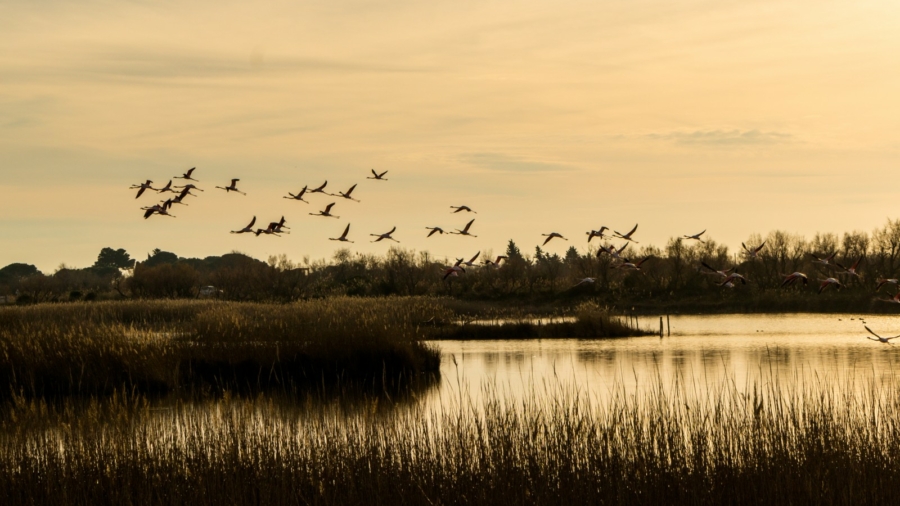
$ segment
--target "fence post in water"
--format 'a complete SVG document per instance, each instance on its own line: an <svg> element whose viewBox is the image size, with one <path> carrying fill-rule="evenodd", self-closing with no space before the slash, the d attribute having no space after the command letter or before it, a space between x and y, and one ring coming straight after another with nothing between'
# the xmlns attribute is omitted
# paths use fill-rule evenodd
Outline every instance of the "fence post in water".
<svg viewBox="0 0 900 506"><path fill-rule="evenodd" d="M671 334L670 322L669 318L669 314L666 315L666 320L667 336L670 336Z"/></svg>
<svg viewBox="0 0 900 506"><path fill-rule="evenodd" d="M663 336L663 319L661 315L659 321L660 325L659 330L659 335L662 340Z"/></svg>

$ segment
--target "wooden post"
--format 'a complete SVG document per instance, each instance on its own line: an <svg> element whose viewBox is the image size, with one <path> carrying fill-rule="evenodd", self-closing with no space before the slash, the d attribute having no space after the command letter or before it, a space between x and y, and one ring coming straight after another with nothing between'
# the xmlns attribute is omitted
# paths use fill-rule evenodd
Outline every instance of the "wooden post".
<svg viewBox="0 0 900 506"><path fill-rule="evenodd" d="M669 318L669 314L666 315L667 332L667 336L670 336L671 334L670 322Z"/></svg>
<svg viewBox="0 0 900 506"><path fill-rule="evenodd" d="M659 321L660 325L659 330L659 335L662 340L663 337L663 330L664 332L663 323L663 319L661 315Z"/></svg>

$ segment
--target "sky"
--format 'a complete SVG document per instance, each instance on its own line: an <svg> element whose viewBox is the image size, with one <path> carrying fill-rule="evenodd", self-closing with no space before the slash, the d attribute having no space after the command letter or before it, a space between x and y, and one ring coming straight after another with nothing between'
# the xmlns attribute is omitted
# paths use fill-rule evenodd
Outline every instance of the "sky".
<svg viewBox="0 0 900 506"><path fill-rule="evenodd" d="M123 248L140 260L156 247L189 258L239 251L261 259L285 253L292 260L329 259L342 244L331 240L350 222L351 251L382 254L391 246L368 241L395 226L399 246L448 258L469 257L478 251L501 253L511 238L528 254L552 231L570 239L552 241L548 252L587 247L585 232L604 225L624 233L638 223L635 240L663 247L670 237L700 232L735 250L752 235L777 229L810 237L817 232L870 231L900 216L896 171L900 149L900 6L897 2L636 0L336 1L3 1L0 8L0 264L30 262L43 271L92 265L102 247ZM157 187L192 167L203 191L167 216L143 217L140 208L158 202L154 192L137 199L128 186L152 179ZM333 193L356 184L357 203L314 194L306 204L281 197L326 182ZM229 234L255 217L262 226L285 216L292 233L281 237ZM472 237L427 236L426 225L459 230L473 217ZM218 190L235 177L246 196ZM309 216L333 202L336 219ZM387 181L367 180L371 170L388 171ZM469 205L477 214L450 214L456 205Z"/></svg>

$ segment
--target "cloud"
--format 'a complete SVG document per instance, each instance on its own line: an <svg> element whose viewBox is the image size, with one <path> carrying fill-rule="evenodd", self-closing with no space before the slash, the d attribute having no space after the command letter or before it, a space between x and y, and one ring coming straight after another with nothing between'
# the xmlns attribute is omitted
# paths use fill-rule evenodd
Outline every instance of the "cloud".
<svg viewBox="0 0 900 506"><path fill-rule="evenodd" d="M532 173L566 171L574 170L574 167L565 164L537 161L533 161L518 157L497 153L471 153L461 155L459 158L461 162L485 170L501 172Z"/></svg>
<svg viewBox="0 0 900 506"><path fill-rule="evenodd" d="M683 145L732 146L750 146L786 143L794 140L793 134L773 131L761 131L757 129L749 130L719 130L698 130L691 132L671 132L663 134L651 134L646 137L652 139L670 141Z"/></svg>

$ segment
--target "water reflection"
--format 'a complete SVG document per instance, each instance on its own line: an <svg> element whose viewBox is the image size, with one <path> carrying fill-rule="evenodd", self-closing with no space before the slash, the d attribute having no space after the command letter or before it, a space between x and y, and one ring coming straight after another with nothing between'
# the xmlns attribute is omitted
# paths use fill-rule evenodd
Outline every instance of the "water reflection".
<svg viewBox="0 0 900 506"><path fill-rule="evenodd" d="M864 380L893 381L900 362L900 348L867 340L864 324L885 334L900 334L900 319L890 315L794 314L790 315L750 315L672 316L671 321L672 337L645 337L609 340L563 339L559 340L453 341L434 342L443 354L441 387L427 396L424 401L436 410L440 404L460 398L460 389L478 404L485 386L500 390L513 401L543 390L547 384L584 391L600 403L616 394L635 395L645 388L674 387L679 381L690 386L694 395L703 395L709 388L720 388L726 380L741 390L772 383L788 387L827 380L843 385L862 384Z"/></svg>

